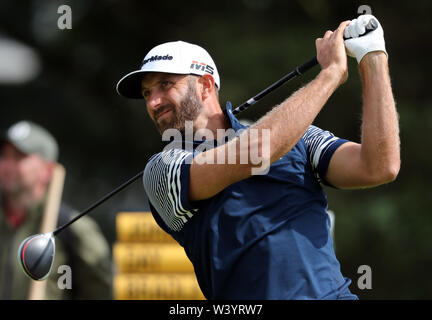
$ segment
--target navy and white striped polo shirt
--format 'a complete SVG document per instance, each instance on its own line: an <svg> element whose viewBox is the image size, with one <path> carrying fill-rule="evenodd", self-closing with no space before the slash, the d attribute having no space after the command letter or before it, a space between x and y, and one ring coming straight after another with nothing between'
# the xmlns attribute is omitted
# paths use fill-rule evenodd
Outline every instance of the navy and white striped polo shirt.
<svg viewBox="0 0 432 320"><path fill-rule="evenodd" d="M151 157L145 168L143 181L153 215L158 224L184 247L186 253L193 264L199 285L207 299L357 299L347 288L352 281L341 274L339 263L335 255L331 236L326 196L320 184L325 182L324 178L331 156L338 147L347 141L336 137L331 133L311 125L296 145L283 157L271 165L268 173L264 175L255 175L231 185L213 197L202 201L191 202L188 198L191 159L195 152L186 148L176 148L163 151ZM236 131L246 128L232 114L231 104L227 103L227 111L232 127ZM195 146L202 142L194 142Z"/></svg>

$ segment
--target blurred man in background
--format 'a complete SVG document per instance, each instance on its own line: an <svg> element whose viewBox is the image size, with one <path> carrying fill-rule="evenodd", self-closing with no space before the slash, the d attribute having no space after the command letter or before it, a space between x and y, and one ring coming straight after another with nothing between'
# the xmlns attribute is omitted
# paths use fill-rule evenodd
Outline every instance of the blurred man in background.
<svg viewBox="0 0 432 320"><path fill-rule="evenodd" d="M30 235L39 233L46 199L47 190L53 175L53 170L58 157L58 146L53 136L43 128L36 124L28 121L21 121L12 126L1 139L0 144L0 299L27 299L29 293L30 281L23 272L17 260L17 252L20 242ZM75 224L59 236L56 242L56 253L52 272L48 279L45 294L45 299L112 299L112 279L109 247L96 222L88 217L83 217L80 222ZM61 274L57 272L60 265L70 266L72 274L72 289L59 289L58 281ZM72 218L76 213L65 204L61 204L58 219L58 225L64 224Z"/></svg>

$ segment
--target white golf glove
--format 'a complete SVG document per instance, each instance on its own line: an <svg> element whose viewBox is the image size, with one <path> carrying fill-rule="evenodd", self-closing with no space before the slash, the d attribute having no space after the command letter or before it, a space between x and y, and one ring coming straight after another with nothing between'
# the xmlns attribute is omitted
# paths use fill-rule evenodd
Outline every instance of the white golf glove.
<svg viewBox="0 0 432 320"><path fill-rule="evenodd" d="M366 54L370 52L376 51L380 51L384 52L388 57L385 47L384 32L378 20L372 15L368 15L361 15L356 19L352 20L346 28L345 27L344 34L345 38L353 38L344 41L348 55L356 58L359 63ZM374 30L363 36L360 36L366 32L366 26L371 19L375 19L379 26Z"/></svg>

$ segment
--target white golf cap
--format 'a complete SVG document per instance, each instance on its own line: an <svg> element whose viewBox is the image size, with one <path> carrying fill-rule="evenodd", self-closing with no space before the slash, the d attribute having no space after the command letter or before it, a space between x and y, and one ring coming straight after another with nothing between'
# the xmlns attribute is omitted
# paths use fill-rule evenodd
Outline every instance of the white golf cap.
<svg viewBox="0 0 432 320"><path fill-rule="evenodd" d="M129 98L142 99L141 86L142 75L147 72L158 72L178 74L192 74L201 76L205 74L211 74L219 91L220 88L220 78L215 63L207 51L200 46L181 41L169 42L157 46L150 50L143 60L141 69L129 73L122 78L117 84L117 92L122 96Z"/></svg>

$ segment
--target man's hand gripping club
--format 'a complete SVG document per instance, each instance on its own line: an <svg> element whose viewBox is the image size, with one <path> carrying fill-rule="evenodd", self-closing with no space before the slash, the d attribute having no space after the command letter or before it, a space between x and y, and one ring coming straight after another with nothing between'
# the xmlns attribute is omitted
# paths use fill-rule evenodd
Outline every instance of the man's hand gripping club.
<svg viewBox="0 0 432 320"><path fill-rule="evenodd" d="M343 21L334 32L329 30L325 32L323 38L317 38L315 43L317 52L317 59L323 71L320 71L337 80L337 86L338 86L345 82L348 78L348 73L347 58L343 36L345 29L351 21Z"/></svg>

